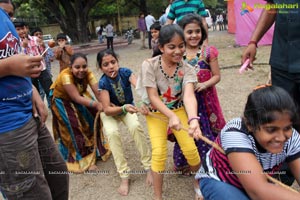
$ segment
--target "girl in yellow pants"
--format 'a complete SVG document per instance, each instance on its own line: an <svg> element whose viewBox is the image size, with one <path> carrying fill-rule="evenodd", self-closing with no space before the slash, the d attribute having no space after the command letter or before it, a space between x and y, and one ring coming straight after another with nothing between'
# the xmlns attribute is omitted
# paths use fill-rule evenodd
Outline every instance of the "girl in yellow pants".
<svg viewBox="0 0 300 200"><path fill-rule="evenodd" d="M184 38L183 32L179 25L167 25L162 27L159 34L159 48L161 55L148 59L143 62L141 71L137 85L137 91L153 113L147 116L148 129L152 146L152 161L151 166L153 179L155 200L162 200L163 171L165 170L165 162L167 158L167 129L171 128L192 171L196 172L200 165L200 158L196 146L192 138L199 139L201 132L198 121L197 110L197 104L194 92L194 85L197 81L196 74L192 67L182 62L182 58L185 51ZM189 124L189 134L181 130L182 126L185 127ZM160 117L164 117L168 120L167 124L153 115L157 115Z"/></svg>

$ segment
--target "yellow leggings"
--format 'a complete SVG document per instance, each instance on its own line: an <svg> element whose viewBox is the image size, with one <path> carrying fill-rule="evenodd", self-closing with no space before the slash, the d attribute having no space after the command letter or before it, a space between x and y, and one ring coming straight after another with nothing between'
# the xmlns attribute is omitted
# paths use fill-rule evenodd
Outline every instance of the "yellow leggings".
<svg viewBox="0 0 300 200"><path fill-rule="evenodd" d="M164 172L167 158L167 130L168 124L160 119L148 115L146 118L148 129L149 134L152 147L152 158L151 167L154 172ZM190 166L195 166L200 163L200 159L198 151L193 138L185 131L183 130L178 131L172 130L185 157L187 161ZM184 107L173 110L172 111L178 116L183 126L183 127L187 127L187 115L185 111ZM166 118L162 113L156 112L154 114L162 118Z"/></svg>

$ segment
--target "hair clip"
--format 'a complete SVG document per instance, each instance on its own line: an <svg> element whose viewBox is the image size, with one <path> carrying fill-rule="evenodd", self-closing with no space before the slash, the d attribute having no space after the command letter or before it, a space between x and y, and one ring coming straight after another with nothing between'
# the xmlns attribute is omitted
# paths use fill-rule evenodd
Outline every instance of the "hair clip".
<svg viewBox="0 0 300 200"><path fill-rule="evenodd" d="M261 84L263 85L259 85L254 88L253 91L263 88L273 86L270 84Z"/></svg>

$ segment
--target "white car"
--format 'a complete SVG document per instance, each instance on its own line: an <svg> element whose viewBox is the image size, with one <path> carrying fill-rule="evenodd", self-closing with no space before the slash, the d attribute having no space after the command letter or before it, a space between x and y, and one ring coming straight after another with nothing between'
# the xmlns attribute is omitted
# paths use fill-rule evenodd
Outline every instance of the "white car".
<svg viewBox="0 0 300 200"><path fill-rule="evenodd" d="M53 38L51 34L46 34L44 35L43 36L43 42L46 44L48 44L48 41L52 40Z"/></svg>
<svg viewBox="0 0 300 200"><path fill-rule="evenodd" d="M207 13L207 17L204 19L206 19L206 23L207 23L209 29L212 25L212 20L210 12L208 9L205 9Z"/></svg>

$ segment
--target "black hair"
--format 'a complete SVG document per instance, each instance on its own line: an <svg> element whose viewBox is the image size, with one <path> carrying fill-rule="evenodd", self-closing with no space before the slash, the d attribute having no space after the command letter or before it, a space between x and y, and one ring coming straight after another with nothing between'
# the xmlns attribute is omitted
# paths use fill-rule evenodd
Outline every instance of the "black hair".
<svg viewBox="0 0 300 200"><path fill-rule="evenodd" d="M150 30L152 30L152 29L160 31L161 27L160 22L159 21L155 21L150 27Z"/></svg>
<svg viewBox="0 0 300 200"><path fill-rule="evenodd" d="M288 93L288 92L281 88L276 86L267 86L254 90L248 97L247 102L245 106L244 113L244 120L247 126L252 128L252 131L259 130L260 126L264 124L273 122L276 119L274 115L275 112L284 113L288 113L293 124L293 125L298 122L298 118L296 106L292 98Z"/></svg>
<svg viewBox="0 0 300 200"><path fill-rule="evenodd" d="M33 28L31 32L31 36L33 36L36 32L40 32L43 33L43 32L40 27L37 27Z"/></svg>
<svg viewBox="0 0 300 200"><path fill-rule="evenodd" d="M26 22L20 19L15 19L13 22L14 26L17 27L23 27L27 25L28 24L24 23Z"/></svg>
<svg viewBox="0 0 300 200"><path fill-rule="evenodd" d="M104 56L108 55L112 55L117 61L118 63L118 56L113 50L109 49L104 49L106 50L103 50L99 52L98 51L97 58L97 63L100 69L101 69L103 58Z"/></svg>
<svg viewBox="0 0 300 200"><path fill-rule="evenodd" d="M159 33L158 42L160 47L163 47L165 44L169 43L174 36L177 35L182 38L183 42L184 40L184 34L182 29L179 25L175 24L167 24L169 25L162 26ZM157 52L153 52L153 57L158 56L156 55L161 55L162 53L159 49Z"/></svg>
<svg viewBox="0 0 300 200"><path fill-rule="evenodd" d="M63 33L58 33L56 37L57 41L58 39L62 39L67 40L67 38L65 34Z"/></svg>
<svg viewBox="0 0 300 200"><path fill-rule="evenodd" d="M70 58L70 65L72 66L76 59L78 58L82 58L87 62L88 62L86 54L80 53L77 53L73 54Z"/></svg>
<svg viewBox="0 0 300 200"><path fill-rule="evenodd" d="M179 21L179 24L183 30L185 29L186 25L193 23L194 23L198 24L201 30L202 36L202 37L199 43L199 46L203 44L203 42L207 37L207 32L202 22L202 17L201 19L200 15L194 13L190 13L186 15Z"/></svg>
<svg viewBox="0 0 300 200"><path fill-rule="evenodd" d="M5 10L9 16L10 17L12 18L14 14L14 11L16 8L15 4L10 0L0 0L0 4L1 3L11 4L13 7L13 12L9 13Z"/></svg>

